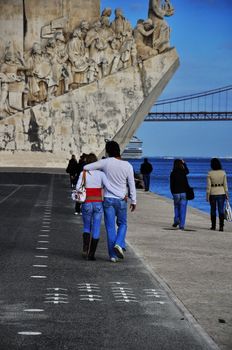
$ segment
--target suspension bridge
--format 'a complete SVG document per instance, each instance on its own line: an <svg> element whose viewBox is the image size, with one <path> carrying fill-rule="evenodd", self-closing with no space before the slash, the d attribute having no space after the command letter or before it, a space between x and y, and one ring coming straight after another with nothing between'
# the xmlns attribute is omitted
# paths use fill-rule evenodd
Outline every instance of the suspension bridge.
<svg viewBox="0 0 232 350"><path fill-rule="evenodd" d="M149 122L183 121L232 121L232 85L223 87L198 93L167 99L159 100L153 107L151 112L147 116L144 121Z"/></svg>

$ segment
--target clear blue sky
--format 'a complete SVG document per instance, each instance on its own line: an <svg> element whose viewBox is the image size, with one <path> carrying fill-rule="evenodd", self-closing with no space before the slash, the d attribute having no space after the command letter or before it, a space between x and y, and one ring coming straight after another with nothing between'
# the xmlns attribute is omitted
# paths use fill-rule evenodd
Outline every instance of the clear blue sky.
<svg viewBox="0 0 232 350"><path fill-rule="evenodd" d="M214 89L232 84L232 0L171 0L175 10L174 16L166 19L172 29L171 36L171 45L176 47L180 58L180 67L161 95L159 99L179 96ZM216 156L220 157L227 156L232 156L232 122L178 122L152 123L144 122L137 131L136 135L144 142L144 154L148 156ZM136 0L101 0L101 7L122 8L127 19L135 26L138 18L147 18L147 13L149 0L140 1Z"/></svg>

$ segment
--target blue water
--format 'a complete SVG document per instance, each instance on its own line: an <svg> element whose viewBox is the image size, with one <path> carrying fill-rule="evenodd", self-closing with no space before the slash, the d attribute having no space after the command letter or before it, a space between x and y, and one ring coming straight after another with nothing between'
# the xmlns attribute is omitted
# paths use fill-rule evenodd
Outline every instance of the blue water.
<svg viewBox="0 0 232 350"><path fill-rule="evenodd" d="M188 176L189 184L194 188L195 196L195 200L189 201L189 205L205 212L209 213L209 204L206 200L206 180L207 174L210 169L210 159L202 158L184 158L185 161L188 167L190 172ZM172 171L173 163L173 159L161 158L151 158L150 156L149 160L153 167L153 171L151 176L151 180L150 191L165 197L172 198L172 196L170 192L169 181L170 172ZM232 199L232 159L220 159L222 164L223 169L226 171L230 196ZM133 167L135 172L139 172L141 163L143 162L143 158L142 160L129 160Z"/></svg>

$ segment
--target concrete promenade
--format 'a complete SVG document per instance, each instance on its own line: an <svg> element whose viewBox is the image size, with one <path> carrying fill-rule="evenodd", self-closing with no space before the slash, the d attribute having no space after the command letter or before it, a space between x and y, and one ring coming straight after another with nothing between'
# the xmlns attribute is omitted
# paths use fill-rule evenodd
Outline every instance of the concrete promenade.
<svg viewBox="0 0 232 350"><path fill-rule="evenodd" d="M64 174L64 170L50 169L1 169L0 170L0 211L1 215L0 236L0 344L0 350L93 350L142 350L232 350L232 321L231 317L232 303L232 259L231 255L232 241L232 223L226 223L225 232L209 231L209 216L201 211L188 207L186 231L172 229L173 211L172 200L139 190L137 210L129 215L129 223L127 240L128 246L125 259L114 265L108 261L105 230L103 225L97 253L97 262L88 262L81 257L82 237L82 217L74 215L74 205L70 198L69 178Z"/></svg>
<svg viewBox="0 0 232 350"><path fill-rule="evenodd" d="M210 223L208 214L190 207L191 202L189 202L185 231L172 228L173 216L173 205L172 200L147 192L138 191L138 204L136 212L129 215L129 228L127 238L129 244L156 278L165 288L184 312L186 317L204 334L205 330L222 350L232 350L232 223L225 222L225 232L209 231Z"/></svg>

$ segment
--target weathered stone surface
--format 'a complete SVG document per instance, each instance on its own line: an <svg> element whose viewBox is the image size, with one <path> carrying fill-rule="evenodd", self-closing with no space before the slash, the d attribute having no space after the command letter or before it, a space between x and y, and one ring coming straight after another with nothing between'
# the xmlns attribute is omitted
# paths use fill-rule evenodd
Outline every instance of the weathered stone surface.
<svg viewBox="0 0 232 350"><path fill-rule="evenodd" d="M26 35L25 45L26 49L30 48L32 43L36 41L40 41L41 28L49 24L54 21L55 25L59 22L54 20L60 19L61 27L64 22L65 24L64 31L68 33L72 32L76 27L80 24L81 20L87 19L91 23L99 18L100 10L100 0L78 0L80 1L72 0L38 0L34 1L30 0L25 0L25 13L27 21L27 25L28 29ZM63 22L62 23L62 18L68 20Z"/></svg>
<svg viewBox="0 0 232 350"><path fill-rule="evenodd" d="M8 0L10 1L0 0L0 30L1 28L0 40L5 44L7 40L11 40L17 43L21 53L28 50L32 47L33 42L40 42L41 38L41 28L42 28L51 24L57 25L57 30L59 27L58 23L60 20L61 26L64 22L65 24L64 30L69 33L71 32L80 24L81 20L87 19L91 24L98 19L100 15L100 0L23 0ZM66 18L66 22L61 20ZM25 36L25 43L24 40L24 34Z"/></svg>
<svg viewBox="0 0 232 350"><path fill-rule="evenodd" d="M46 103L31 108L0 121L0 152L2 165L42 166L55 167L64 166L71 153L75 153L77 157L83 152L87 153L94 152L99 156L104 151L105 139L114 139L118 141L123 149L150 109L180 63L175 48L164 53L151 58L144 62L143 69L138 66L128 68L106 77L98 81L58 97Z"/></svg>
<svg viewBox="0 0 232 350"><path fill-rule="evenodd" d="M23 39L24 41L23 32L23 2L20 0L12 0L10 1L0 0L0 56L4 53L5 46L7 41L11 40L13 42L17 43L18 50L22 53L23 51ZM0 57L1 62L2 57Z"/></svg>

